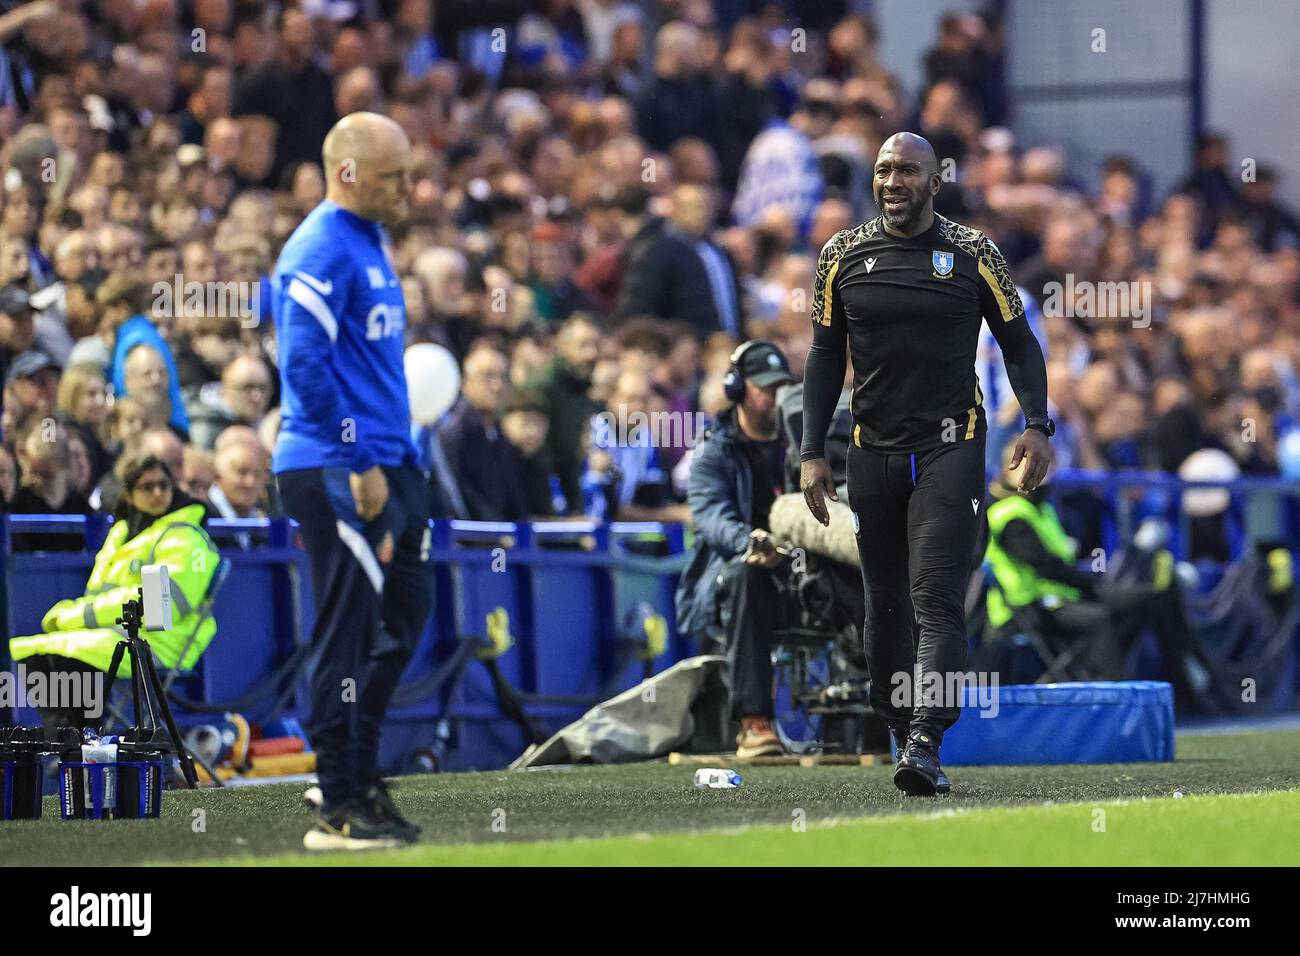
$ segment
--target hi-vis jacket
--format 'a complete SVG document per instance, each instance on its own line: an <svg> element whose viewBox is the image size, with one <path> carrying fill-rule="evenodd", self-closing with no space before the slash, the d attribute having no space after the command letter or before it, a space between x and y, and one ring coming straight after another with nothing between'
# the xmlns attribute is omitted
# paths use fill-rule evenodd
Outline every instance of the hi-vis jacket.
<svg viewBox="0 0 1300 956"><path fill-rule="evenodd" d="M141 567L150 564L166 564L170 575L173 627L165 631L139 631L164 667L186 670L192 668L215 635L216 623L211 617L204 621L187 649L185 645L197 622L201 605L220 562L219 552L200 524L205 509L199 504L190 504L162 516L127 541L127 522L116 521L96 559L83 597L60 601L43 616L43 634L10 639L10 656L17 662L34 655L48 654L77 659L107 672L115 647L125 634L116 622L125 601L136 598L141 582ZM125 677L130 674L128 658L124 658L118 674Z"/></svg>
<svg viewBox="0 0 1300 956"><path fill-rule="evenodd" d="M1040 575L1032 567L1008 554L1002 545L1002 533L1009 523L1017 520L1025 522L1035 533L1046 551L1066 562L1074 561L1074 546L1063 528L1053 507L1045 500L1038 506L1020 494L1011 494L989 505L986 512L990 535L984 561L992 568L996 586L989 590L986 608L991 627L1000 627L1012 618L1012 608L1025 606L1049 595L1058 596L1067 601L1079 601L1081 591L1069 585Z"/></svg>

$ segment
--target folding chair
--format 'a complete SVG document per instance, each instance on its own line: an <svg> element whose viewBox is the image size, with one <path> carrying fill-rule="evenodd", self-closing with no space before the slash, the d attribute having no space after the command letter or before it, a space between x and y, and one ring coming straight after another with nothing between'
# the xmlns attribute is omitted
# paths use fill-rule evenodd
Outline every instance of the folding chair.
<svg viewBox="0 0 1300 956"><path fill-rule="evenodd" d="M1033 682L1084 681L1092 679L1088 671L1078 660L1089 650L1090 641L1085 638L1068 639L1041 627L1038 609L1032 606L1010 607L1011 620L1000 628L996 638L990 633L986 611L987 598L990 591L998 587L991 566L985 563L973 573L967 592L965 609L971 656L983 666L990 666L988 660L979 653L991 640L1007 640L1014 649L1028 647L1045 670ZM1003 659L1008 663L1012 662L1010 657Z"/></svg>
<svg viewBox="0 0 1300 956"><path fill-rule="evenodd" d="M1029 607L1012 608L1012 623L1016 628L1018 637L1032 649L1044 666L1044 671L1034 683L1052 683L1066 681L1087 681L1097 679L1080 661L1090 648L1092 642L1085 637L1064 638L1039 627L1036 620L1036 609Z"/></svg>

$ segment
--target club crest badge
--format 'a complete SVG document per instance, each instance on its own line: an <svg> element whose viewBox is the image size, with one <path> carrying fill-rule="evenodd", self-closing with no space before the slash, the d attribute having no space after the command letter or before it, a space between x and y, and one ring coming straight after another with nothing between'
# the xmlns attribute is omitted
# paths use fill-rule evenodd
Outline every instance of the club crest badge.
<svg viewBox="0 0 1300 956"><path fill-rule="evenodd" d="M954 264L954 256L951 252L932 251L933 276L937 278L949 278L952 276Z"/></svg>

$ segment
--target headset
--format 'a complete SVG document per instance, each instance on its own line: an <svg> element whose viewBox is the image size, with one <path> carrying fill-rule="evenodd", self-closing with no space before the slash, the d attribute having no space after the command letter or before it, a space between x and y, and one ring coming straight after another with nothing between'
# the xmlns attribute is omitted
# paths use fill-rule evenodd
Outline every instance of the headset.
<svg viewBox="0 0 1300 956"><path fill-rule="evenodd" d="M748 350L759 345L767 345L777 349L777 345L769 340L761 339L755 339L741 344L732 353L730 357L730 368L723 380L724 394L728 401L734 404L738 404L745 398L745 379L740 369L740 363Z"/></svg>

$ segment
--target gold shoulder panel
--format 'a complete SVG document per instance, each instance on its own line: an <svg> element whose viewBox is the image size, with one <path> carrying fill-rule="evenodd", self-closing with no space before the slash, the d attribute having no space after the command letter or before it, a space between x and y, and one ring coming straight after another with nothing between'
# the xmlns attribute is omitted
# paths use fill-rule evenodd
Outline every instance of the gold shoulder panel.
<svg viewBox="0 0 1300 956"><path fill-rule="evenodd" d="M981 251L981 245L985 240L984 235L979 230L952 221L936 213L936 218L939 222L941 236L956 247L967 254L979 259Z"/></svg>
<svg viewBox="0 0 1300 956"><path fill-rule="evenodd" d="M814 282L812 314L814 321L827 326L831 324L833 297L833 282L841 260L851 248L863 241L878 235L879 221L874 219L854 227L839 231L827 242L819 255Z"/></svg>
<svg viewBox="0 0 1300 956"><path fill-rule="evenodd" d="M981 278L989 288L1004 322L1010 322L1024 316L1024 308L1014 282L1011 277L1004 258L995 244L977 229L956 223L936 214L939 221L942 237L959 249L975 258Z"/></svg>

